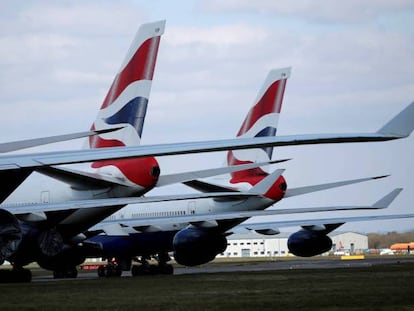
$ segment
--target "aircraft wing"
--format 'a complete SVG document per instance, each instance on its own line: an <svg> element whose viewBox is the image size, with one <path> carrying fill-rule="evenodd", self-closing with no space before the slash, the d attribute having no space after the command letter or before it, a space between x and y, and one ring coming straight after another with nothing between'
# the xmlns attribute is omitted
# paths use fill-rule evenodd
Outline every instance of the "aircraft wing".
<svg viewBox="0 0 414 311"><path fill-rule="evenodd" d="M2 143L0 143L0 153L3 153L20 150L43 145L60 142L81 138L102 134L112 132L120 129L119 127L117 128L106 129L100 130L95 130L75 133L45 137L24 140Z"/></svg>
<svg viewBox="0 0 414 311"><path fill-rule="evenodd" d="M242 211L225 212L188 215L179 216L157 217L122 219L108 220L102 222L91 228L91 231L101 230L105 231L105 227L111 227L115 224L119 224L123 227L127 227L134 228L139 231L139 228L152 227L157 227L170 224L181 224L185 223L192 224L196 226L217 226L217 221L224 220L228 220L241 219L258 216L267 216L284 215L300 213L323 212L354 210L374 210L387 208L403 189L396 189L384 197L370 206L340 206L318 207L314 207L291 209L272 209L264 210Z"/></svg>
<svg viewBox="0 0 414 311"><path fill-rule="evenodd" d="M255 223L242 224L234 228L235 229L242 228L250 230L259 231L265 231L270 230L278 232L277 228L286 227L292 227L296 226L307 227L321 226L321 230L325 226L331 225L344 224L350 222L370 221L381 220L403 219L410 218L414 218L414 213L407 213L405 214L394 214L380 215L358 216L353 216L333 218L307 219L303 219L282 221L278 221Z"/></svg>
<svg viewBox="0 0 414 311"><path fill-rule="evenodd" d="M397 214L379 215L357 216L336 217L312 219L308 217L307 218L291 220L284 220L267 222L247 223L239 225L234 228L235 231L242 228L257 231L268 231L279 232L278 228L283 227L302 226L300 227L318 228L322 230L325 226L334 225L340 225L349 222L353 222L373 220L380 220L395 219L410 218L414 218L414 213L409 213L405 214ZM389 206L402 190L401 188L397 188L381 199L372 205L372 207L384 207Z"/></svg>
<svg viewBox="0 0 414 311"><path fill-rule="evenodd" d="M31 168L63 164L79 163L118 158L125 158L172 155L244 149L299 145L318 144L341 143L369 142L393 140L408 137L414 128L414 103L411 104L375 133L333 134L321 134L268 137L240 138L224 140L151 145L144 145L133 147L120 147L95 149L72 151L65 151L41 153L17 155L0 156L0 170L8 170L26 168Z"/></svg>

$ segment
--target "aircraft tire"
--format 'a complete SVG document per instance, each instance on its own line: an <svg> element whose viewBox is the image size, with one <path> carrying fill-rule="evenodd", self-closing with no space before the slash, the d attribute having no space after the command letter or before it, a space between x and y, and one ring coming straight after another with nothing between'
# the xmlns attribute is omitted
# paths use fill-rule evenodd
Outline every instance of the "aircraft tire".
<svg viewBox="0 0 414 311"><path fill-rule="evenodd" d="M105 277L106 275L106 267L101 266L99 267L97 272L99 277Z"/></svg>

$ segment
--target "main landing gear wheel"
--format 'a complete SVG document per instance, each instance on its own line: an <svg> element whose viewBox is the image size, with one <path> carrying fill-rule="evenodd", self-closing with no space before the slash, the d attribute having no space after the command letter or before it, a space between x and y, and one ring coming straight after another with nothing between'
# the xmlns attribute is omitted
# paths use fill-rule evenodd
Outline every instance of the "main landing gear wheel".
<svg viewBox="0 0 414 311"><path fill-rule="evenodd" d="M118 277L122 276L122 270L120 266L119 265L115 265L109 264L106 266L101 266L99 267L97 272L99 277Z"/></svg>
<svg viewBox="0 0 414 311"><path fill-rule="evenodd" d="M132 276L151 275L163 274L166 275L172 275L174 270L172 265L167 263L170 259L171 258L167 255L168 256L163 255L159 255L157 259L158 261L158 265L152 265L148 263L147 259L143 258L139 259L141 260L136 260L141 264L137 265L133 265L131 271Z"/></svg>

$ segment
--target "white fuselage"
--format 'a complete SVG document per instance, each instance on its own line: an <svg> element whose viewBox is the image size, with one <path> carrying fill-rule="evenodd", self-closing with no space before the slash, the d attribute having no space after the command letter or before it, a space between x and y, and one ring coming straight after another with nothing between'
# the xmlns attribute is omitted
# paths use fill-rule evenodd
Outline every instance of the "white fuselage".
<svg viewBox="0 0 414 311"><path fill-rule="evenodd" d="M116 221L122 224L122 220L131 219L151 219L159 217L169 217L173 218L179 216L200 215L212 214L212 220L214 220L213 214L218 213L238 211L263 210L273 205L276 201L263 197L248 198L250 199L227 201L223 201L211 199L181 200L183 201L141 204L130 205L121 209L106 219L112 221ZM159 225L156 225L159 230L166 231L179 230L189 225L188 221L183 223L171 221L171 223ZM233 222L235 225L244 221L246 219L238 219ZM208 220L204 223L208 226Z"/></svg>
<svg viewBox="0 0 414 311"><path fill-rule="evenodd" d="M83 189L75 189L68 184L47 176L34 172L0 205L3 207L15 207L22 204L53 203L93 199L102 199L115 197L136 195L140 193L144 193L143 187L127 187L115 186L98 188L94 187ZM61 220L60 224L77 226L91 223L95 224L114 212L115 207L100 207L86 210L68 210L65 218ZM123 208L120 206L115 209ZM81 228L86 230L87 228Z"/></svg>

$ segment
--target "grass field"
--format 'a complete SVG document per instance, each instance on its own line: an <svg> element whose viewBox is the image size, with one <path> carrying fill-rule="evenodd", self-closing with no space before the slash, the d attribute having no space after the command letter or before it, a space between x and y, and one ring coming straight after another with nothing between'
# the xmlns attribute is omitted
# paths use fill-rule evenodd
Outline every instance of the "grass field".
<svg viewBox="0 0 414 311"><path fill-rule="evenodd" d="M68 280L22 284L0 284L0 310L120 310L124 311L131 310L253 310L414 310L414 263L378 265L363 268L287 270L252 272L243 272L208 274L189 274L185 275L109 278L85 280Z"/></svg>

